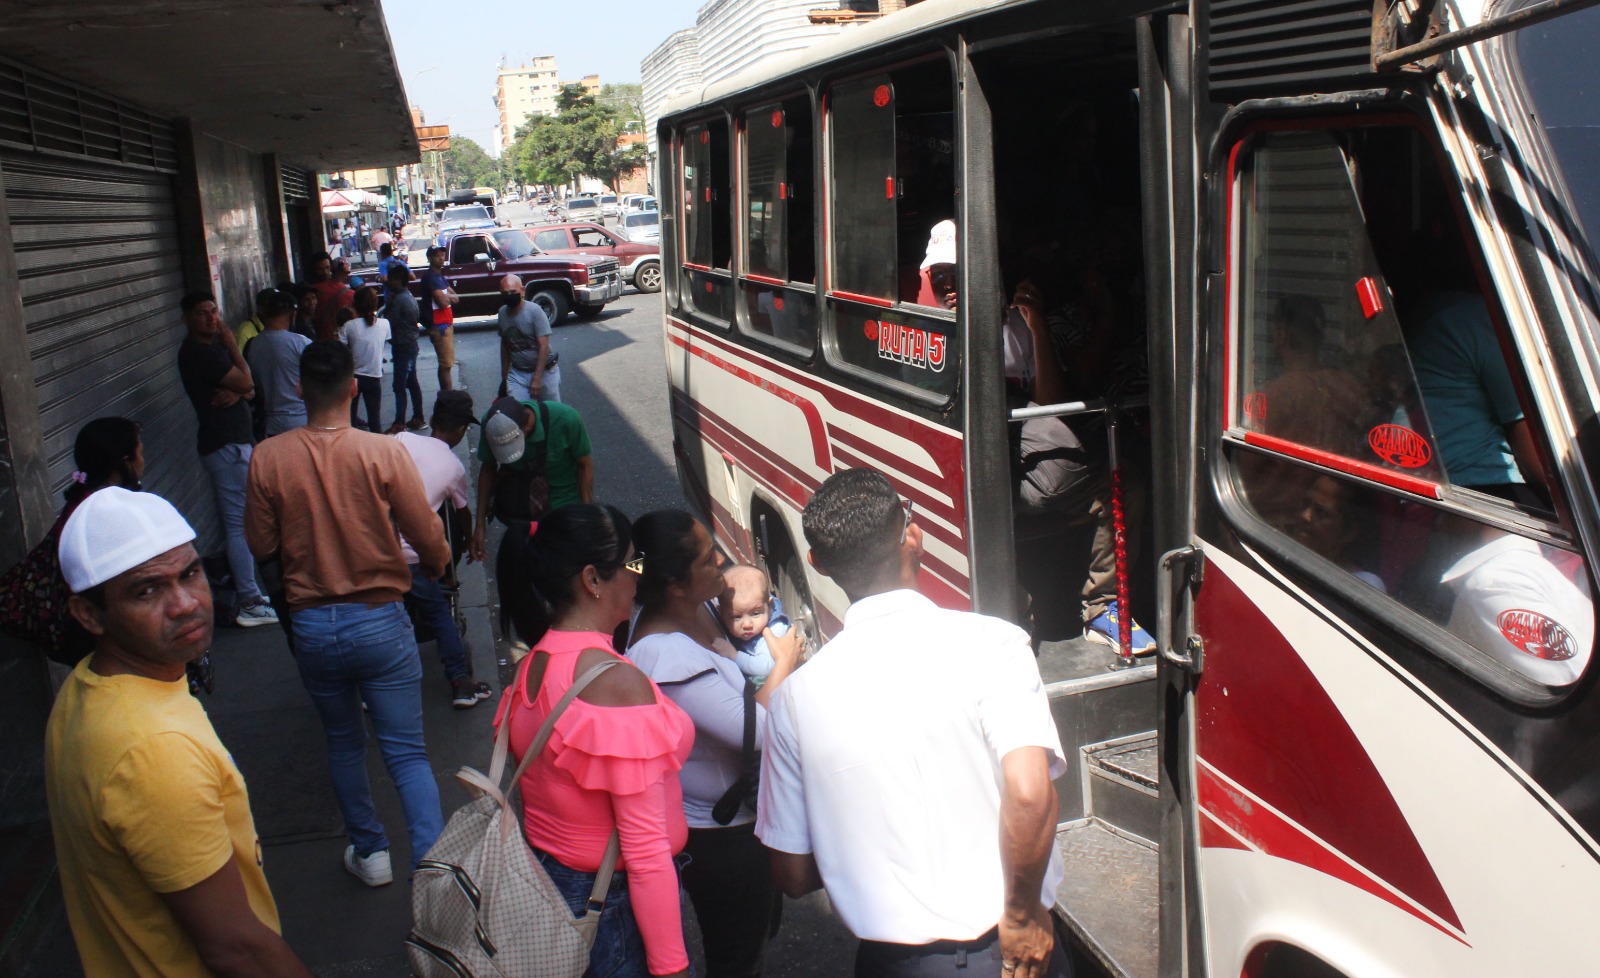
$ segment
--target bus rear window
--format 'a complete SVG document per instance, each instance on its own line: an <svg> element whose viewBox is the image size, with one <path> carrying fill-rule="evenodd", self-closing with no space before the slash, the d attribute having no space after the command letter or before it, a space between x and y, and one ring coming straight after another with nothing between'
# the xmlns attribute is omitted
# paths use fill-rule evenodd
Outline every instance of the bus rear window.
<svg viewBox="0 0 1600 978"><path fill-rule="evenodd" d="M941 59L839 84L830 90L831 162L832 291L892 303L916 301L921 290L921 266L934 225L955 218L954 119L949 65Z"/></svg>

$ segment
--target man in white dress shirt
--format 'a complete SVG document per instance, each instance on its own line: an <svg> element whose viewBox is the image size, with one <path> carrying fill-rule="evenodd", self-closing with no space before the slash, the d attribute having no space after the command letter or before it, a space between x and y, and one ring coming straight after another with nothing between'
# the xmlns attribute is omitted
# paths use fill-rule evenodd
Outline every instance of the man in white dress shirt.
<svg viewBox="0 0 1600 978"><path fill-rule="evenodd" d="M813 496L802 517L813 568L835 579L852 601L841 632L783 684L769 704L756 833L772 852L774 878L791 898L825 887L836 911L861 941L854 970L857 978L945 975L962 978L1060 978L1071 973L1063 950L1055 946L1050 911L1062 873L1054 842L1057 802L1051 780L1065 772L1064 757L1026 632L1000 619L940 609L914 589L922 555L922 532L887 478L871 469L852 469L830 477Z"/></svg>

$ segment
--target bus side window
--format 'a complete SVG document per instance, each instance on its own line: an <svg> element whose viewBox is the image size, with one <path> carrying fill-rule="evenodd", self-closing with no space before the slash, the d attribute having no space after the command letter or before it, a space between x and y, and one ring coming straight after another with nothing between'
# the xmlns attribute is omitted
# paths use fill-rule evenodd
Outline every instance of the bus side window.
<svg viewBox="0 0 1600 978"><path fill-rule="evenodd" d="M732 254L729 145L726 121L719 119L685 128L680 176L683 198L684 251L683 256L683 295L695 310L725 325L733 320L732 284L729 274Z"/></svg>
<svg viewBox="0 0 1600 978"><path fill-rule="evenodd" d="M804 97L754 107L742 116L745 145L741 208L744 225L744 311L749 330L810 351L814 347L816 334L815 300L809 288L814 279L814 204L810 101ZM805 285L803 291L788 287L791 283Z"/></svg>
<svg viewBox="0 0 1600 978"><path fill-rule="evenodd" d="M921 290L921 266L934 225L955 217L954 116L949 65L941 59L835 85L829 92L832 176L830 186L832 291L896 303L916 301Z"/></svg>
<svg viewBox="0 0 1600 978"><path fill-rule="evenodd" d="M1343 573L1450 632L1483 658L1535 683L1558 688L1578 680L1590 656L1595 630L1589 576L1576 551L1551 542L1574 539L1548 502L1523 481L1544 485L1536 456L1514 454L1505 432L1521 421L1519 365L1506 363L1490 304L1475 282L1468 229L1457 227L1447 181L1424 138L1411 126L1377 126L1262 133L1248 138L1237 157L1232 301L1235 336L1230 377L1229 455L1244 501L1267 526L1312 552L1332 573ZM1495 513L1512 505L1548 530L1518 535Z"/></svg>

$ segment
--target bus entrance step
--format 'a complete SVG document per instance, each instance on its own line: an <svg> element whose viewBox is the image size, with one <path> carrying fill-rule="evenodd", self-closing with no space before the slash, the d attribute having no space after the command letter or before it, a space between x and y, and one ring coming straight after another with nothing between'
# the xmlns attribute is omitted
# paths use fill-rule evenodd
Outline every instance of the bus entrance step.
<svg viewBox="0 0 1600 978"><path fill-rule="evenodd" d="M1159 964L1158 853L1151 845L1118 833L1092 819L1069 825L1057 833L1057 845L1065 864L1065 878L1058 891L1054 911L1085 953L1100 964L1112 978L1156 978Z"/></svg>
<svg viewBox="0 0 1600 978"><path fill-rule="evenodd" d="M1147 843L1159 837L1160 817L1157 735L1153 730L1085 746L1084 753L1086 815Z"/></svg>

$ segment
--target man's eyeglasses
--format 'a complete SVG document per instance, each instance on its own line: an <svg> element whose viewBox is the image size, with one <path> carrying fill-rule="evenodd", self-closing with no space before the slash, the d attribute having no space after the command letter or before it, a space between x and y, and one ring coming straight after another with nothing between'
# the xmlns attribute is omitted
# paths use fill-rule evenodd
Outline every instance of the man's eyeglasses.
<svg viewBox="0 0 1600 978"><path fill-rule="evenodd" d="M909 529L913 519L913 505L910 500L902 498L901 502L904 510L904 521L901 544L905 543Z"/></svg>
<svg viewBox="0 0 1600 978"><path fill-rule="evenodd" d="M623 568L632 573L642 575L646 555L642 552L636 552L635 556L623 563Z"/></svg>

